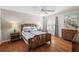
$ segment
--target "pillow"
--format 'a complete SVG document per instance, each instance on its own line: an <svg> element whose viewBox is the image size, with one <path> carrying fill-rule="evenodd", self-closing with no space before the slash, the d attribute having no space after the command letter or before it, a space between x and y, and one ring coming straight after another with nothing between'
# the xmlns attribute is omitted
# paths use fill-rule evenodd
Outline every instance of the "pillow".
<svg viewBox="0 0 79 59"><path fill-rule="evenodd" d="M32 27L30 31L30 32L34 32L38 30L37 29L36 27Z"/></svg>
<svg viewBox="0 0 79 59"><path fill-rule="evenodd" d="M27 32L31 30L31 27L25 27L24 26L23 31L27 31Z"/></svg>

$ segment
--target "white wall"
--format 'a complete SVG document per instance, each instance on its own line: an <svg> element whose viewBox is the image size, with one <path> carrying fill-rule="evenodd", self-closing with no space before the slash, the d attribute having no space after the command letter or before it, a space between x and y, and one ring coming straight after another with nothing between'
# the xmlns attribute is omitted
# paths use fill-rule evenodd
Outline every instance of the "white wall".
<svg viewBox="0 0 79 59"><path fill-rule="evenodd" d="M59 24L59 35L61 38L62 30L64 27L64 15L69 14L76 14L77 13L78 15L79 11L79 7L76 7L66 10L63 11L54 15L49 16L52 18L55 18L55 16L58 16ZM78 20L79 20L79 19L78 18Z"/></svg>
<svg viewBox="0 0 79 59"><path fill-rule="evenodd" d="M1 8L0 10L0 44L1 42Z"/></svg>
<svg viewBox="0 0 79 59"><path fill-rule="evenodd" d="M10 41L10 34L12 26L12 22L16 22L20 30L20 25L23 23L32 23L40 25L40 23L42 27L43 24L42 23L43 21L41 16L30 15L28 14L20 13L13 11L1 9L3 10L1 10L2 14L2 15L1 28L2 26L1 30L2 29L1 33L2 31L2 41L1 39L2 42L6 41Z"/></svg>

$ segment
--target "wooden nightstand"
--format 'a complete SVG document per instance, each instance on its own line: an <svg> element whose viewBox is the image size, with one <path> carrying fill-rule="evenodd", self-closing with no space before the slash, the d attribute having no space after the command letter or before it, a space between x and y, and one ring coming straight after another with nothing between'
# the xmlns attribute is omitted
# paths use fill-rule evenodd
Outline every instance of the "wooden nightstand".
<svg viewBox="0 0 79 59"><path fill-rule="evenodd" d="M11 41L15 41L20 39L20 33L11 33L10 35Z"/></svg>

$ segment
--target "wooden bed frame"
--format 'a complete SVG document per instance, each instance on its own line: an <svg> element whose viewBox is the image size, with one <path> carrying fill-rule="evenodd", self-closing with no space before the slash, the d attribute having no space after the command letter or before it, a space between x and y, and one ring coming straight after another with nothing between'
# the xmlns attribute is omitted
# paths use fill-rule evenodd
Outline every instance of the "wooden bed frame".
<svg viewBox="0 0 79 59"><path fill-rule="evenodd" d="M50 41L50 45L51 43L51 34L47 33L45 34L37 35L32 38L28 40L26 38L25 39L23 35L21 35L22 39L26 42L24 43L27 43L28 47L28 51L30 51L30 50L39 46L49 41ZM34 24L22 24L21 27L21 31L24 29L22 28L28 26L35 27L33 26L38 27Z"/></svg>

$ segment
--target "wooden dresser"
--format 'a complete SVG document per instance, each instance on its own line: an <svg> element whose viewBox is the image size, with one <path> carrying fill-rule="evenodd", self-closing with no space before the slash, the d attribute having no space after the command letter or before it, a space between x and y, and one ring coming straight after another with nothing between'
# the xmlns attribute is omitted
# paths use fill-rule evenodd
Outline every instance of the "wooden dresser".
<svg viewBox="0 0 79 59"><path fill-rule="evenodd" d="M79 52L79 43L76 42L75 39L73 40L74 37L77 32L77 30L64 29L62 29L62 37L63 39L68 41L72 43L72 51L75 52Z"/></svg>
<svg viewBox="0 0 79 59"><path fill-rule="evenodd" d="M66 29L62 29L62 38L66 40L73 41L73 39L75 35L77 32L77 30Z"/></svg>

